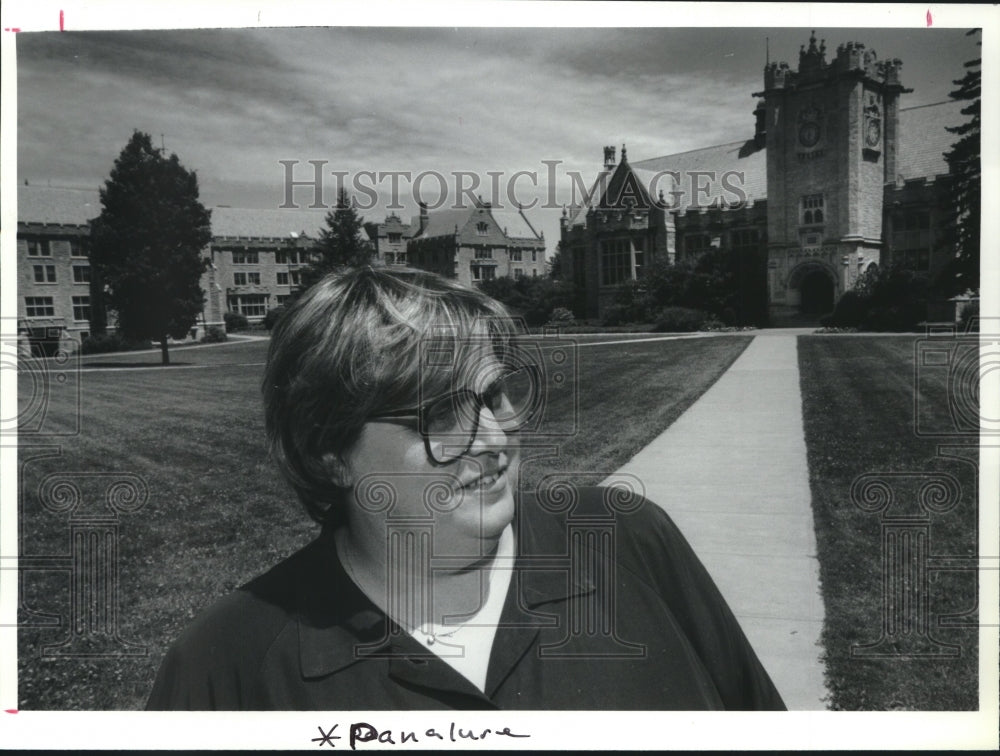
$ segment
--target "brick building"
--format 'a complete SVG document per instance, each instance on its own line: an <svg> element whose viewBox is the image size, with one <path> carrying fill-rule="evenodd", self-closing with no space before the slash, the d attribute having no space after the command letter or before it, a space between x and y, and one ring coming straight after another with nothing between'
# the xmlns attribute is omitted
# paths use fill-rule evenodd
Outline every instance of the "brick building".
<svg viewBox="0 0 1000 756"><path fill-rule="evenodd" d="M949 180L943 155L957 138L944 129L965 122L960 101L904 109L900 60L880 60L860 43L843 43L828 63L824 43L817 46L815 36L801 49L797 71L782 63L771 63L764 69L764 88L756 97L754 136L749 139L629 164L624 146L620 162L615 160L614 148L605 148L605 165L585 202L564 212L560 230L563 264L580 291L576 315L598 318L623 280L640 278L642 268L657 259L674 261L716 246L765 257L768 301L772 323L802 314L817 315L831 310L836 299L869 267L894 262L935 275L947 261L947 253L938 248Z"/></svg>
<svg viewBox="0 0 1000 756"><path fill-rule="evenodd" d="M537 277L545 274L545 244L543 235L534 228L521 209L501 209L479 199L473 206L462 209L444 209L430 213L423 205L416 220L416 231L406 246L408 265L455 278L466 285L500 277Z"/></svg>

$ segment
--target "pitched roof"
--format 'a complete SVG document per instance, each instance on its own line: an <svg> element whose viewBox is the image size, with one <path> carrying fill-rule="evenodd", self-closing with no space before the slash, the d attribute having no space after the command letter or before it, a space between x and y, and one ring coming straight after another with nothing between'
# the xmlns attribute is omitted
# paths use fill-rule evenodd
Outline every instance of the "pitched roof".
<svg viewBox="0 0 1000 756"><path fill-rule="evenodd" d="M656 195L661 189L670 207L682 208L708 206L720 199L732 202L737 200L736 191L742 191L748 201L766 198L766 149L755 149L752 140L719 145L632 163L633 170L647 188L656 183ZM674 175L662 175L662 171L671 171Z"/></svg>
<svg viewBox="0 0 1000 756"><path fill-rule="evenodd" d="M752 141L724 144L636 162L630 166L647 187L658 172L667 170L679 173L685 180L678 187L670 176L662 176L657 183L668 199L672 190L682 192L676 198L679 207L706 206L721 198L732 199L732 191L726 191L719 181L724 173L735 171L728 183L741 187L749 199L765 199L767 192L766 169L766 149L754 150ZM904 109L899 112L900 130L897 153L897 175L902 179L929 177L948 173L948 167L943 155L958 138L944 127L960 125L969 119L959 112L967 103L956 101L947 101ZM710 182L705 178L698 178L700 187L708 184L707 194L693 191L691 174L695 171L713 171L716 178Z"/></svg>
<svg viewBox="0 0 1000 756"><path fill-rule="evenodd" d="M427 224L423 231L419 233L419 218L418 221L418 232L414 238L428 238L455 235L456 229L460 232L470 218L471 214L476 208L470 207L462 209L455 209L451 208L433 211L428 214Z"/></svg>
<svg viewBox="0 0 1000 756"><path fill-rule="evenodd" d="M579 204L574 204L570 205L567 215L571 226L580 225L584 225L586 221L586 215L589 208L599 203L602 196L598 194L598 190L602 185L602 181L609 181L613 172L606 170L602 170L588 189L586 194Z"/></svg>
<svg viewBox="0 0 1000 756"><path fill-rule="evenodd" d="M494 219L509 239L525 239L540 240L541 236L531 224L520 208L490 208L490 212Z"/></svg>
<svg viewBox="0 0 1000 756"><path fill-rule="evenodd" d="M100 215L101 209L99 189L74 188L31 185L19 185L17 194L18 208L18 221L22 223L35 223L85 226L92 219Z"/></svg>
<svg viewBox="0 0 1000 756"><path fill-rule="evenodd" d="M304 232L314 239L325 222L326 210L308 209L251 209L213 206L211 222L213 236L272 238L288 238L292 232L298 234ZM22 223L37 223L84 226L101 214L100 190L52 186L22 185L18 187L18 221Z"/></svg>
<svg viewBox="0 0 1000 756"><path fill-rule="evenodd" d="M967 102L950 100L943 102L900 110L900 124L899 147L897 151L897 179L908 179L934 176L949 173L948 166L943 156L960 137L946 131L946 127L959 126L970 119L960 113L961 109L967 106Z"/></svg>
<svg viewBox="0 0 1000 756"><path fill-rule="evenodd" d="M303 232L310 237L317 238L320 229L325 225L326 210L301 208L297 209L254 209L223 207L212 207L211 222L213 237L289 238L292 233L299 234Z"/></svg>

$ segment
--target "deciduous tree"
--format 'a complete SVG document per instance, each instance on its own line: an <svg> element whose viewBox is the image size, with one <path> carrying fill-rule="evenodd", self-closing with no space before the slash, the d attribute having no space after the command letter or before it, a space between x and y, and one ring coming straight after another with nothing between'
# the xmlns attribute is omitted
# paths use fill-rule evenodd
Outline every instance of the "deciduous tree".
<svg viewBox="0 0 1000 756"><path fill-rule="evenodd" d="M100 192L102 211L91 227L91 263L103 286L104 303L117 314L117 330L126 337L154 340L160 342L163 364L169 364L168 337L181 338L189 332L203 308L204 294L200 286L201 275L208 263L201 251L211 241L210 212L200 203L197 176L182 166L176 154L165 155L163 151L154 147L148 134L136 130L115 162L109 178Z"/></svg>

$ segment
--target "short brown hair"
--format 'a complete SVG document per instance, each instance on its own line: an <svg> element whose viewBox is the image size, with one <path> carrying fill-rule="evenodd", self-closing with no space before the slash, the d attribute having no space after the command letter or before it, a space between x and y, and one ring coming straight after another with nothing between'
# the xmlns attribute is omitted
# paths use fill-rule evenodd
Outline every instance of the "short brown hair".
<svg viewBox="0 0 1000 756"><path fill-rule="evenodd" d="M414 405L420 392L450 390L456 366L472 356L463 345L484 334L497 346L521 329L502 305L479 291L427 272L395 272L366 267L324 277L291 305L273 329L263 383L266 429L270 449L286 479L290 482L312 518L320 522L342 521L344 490L333 483L322 456L332 452L341 458L354 444L367 420L378 412ZM430 336L438 349L443 339L450 345L454 360L429 369L420 356Z"/></svg>

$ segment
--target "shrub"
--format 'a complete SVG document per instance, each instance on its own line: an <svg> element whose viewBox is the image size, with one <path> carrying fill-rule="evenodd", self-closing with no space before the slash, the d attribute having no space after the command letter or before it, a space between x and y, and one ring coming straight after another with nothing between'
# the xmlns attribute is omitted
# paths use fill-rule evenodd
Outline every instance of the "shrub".
<svg viewBox="0 0 1000 756"><path fill-rule="evenodd" d="M548 323L554 308L570 308L573 303L573 285L547 278L533 277L516 279L501 277L481 282L477 285L485 293L503 303L515 314L522 314L528 326L538 326Z"/></svg>
<svg viewBox="0 0 1000 756"><path fill-rule="evenodd" d="M116 332L90 336L81 342L80 350L81 354L93 354L128 351L147 350L152 348L151 342L147 340L135 339L128 339Z"/></svg>
<svg viewBox="0 0 1000 756"><path fill-rule="evenodd" d="M630 322L629 314L631 309L626 306L618 304L612 304L605 309L603 318L601 322L601 326L612 327L622 326Z"/></svg>
<svg viewBox="0 0 1000 756"><path fill-rule="evenodd" d="M288 308L284 305L280 305L267 311L263 321L263 327L268 331L270 331Z"/></svg>
<svg viewBox="0 0 1000 756"><path fill-rule="evenodd" d="M224 317L225 326L227 332L236 332L246 330L249 325L247 318L240 313L232 312L225 312Z"/></svg>
<svg viewBox="0 0 1000 756"><path fill-rule="evenodd" d="M979 329L979 325L978 321L980 308L978 299L965 305L960 312L958 324L960 333L976 333Z"/></svg>
<svg viewBox="0 0 1000 756"><path fill-rule="evenodd" d="M200 340L200 342L205 344L225 342L228 338L225 330L218 326L209 326L205 334Z"/></svg>
<svg viewBox="0 0 1000 756"><path fill-rule="evenodd" d="M571 325L576 321L572 311L564 307L556 307L552 312L549 318L548 325L553 326L566 326Z"/></svg>
<svg viewBox="0 0 1000 756"><path fill-rule="evenodd" d="M837 302L833 312L820 318L821 326L836 328L856 328L862 324L869 306L869 298L861 290L853 289L844 293Z"/></svg>
<svg viewBox="0 0 1000 756"><path fill-rule="evenodd" d="M855 328L865 331L913 331L927 318L929 289L927 275L898 267L867 270L858 280L853 289L845 292L835 306L834 312L820 319L821 325L830 328Z"/></svg>
<svg viewBox="0 0 1000 756"><path fill-rule="evenodd" d="M659 312L654 321L653 332L691 332L700 330L707 324L713 323L718 324L717 320L704 311L683 307L666 307Z"/></svg>

